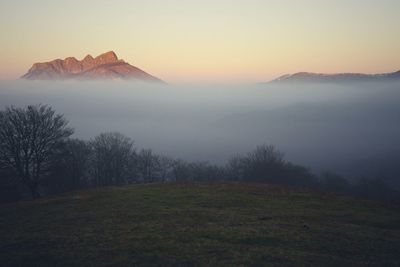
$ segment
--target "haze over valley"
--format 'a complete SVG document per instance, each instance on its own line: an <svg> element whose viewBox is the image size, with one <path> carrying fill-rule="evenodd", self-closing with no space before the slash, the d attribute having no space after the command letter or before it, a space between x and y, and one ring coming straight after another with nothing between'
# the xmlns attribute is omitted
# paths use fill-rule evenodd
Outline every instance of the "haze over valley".
<svg viewBox="0 0 400 267"><path fill-rule="evenodd" d="M131 137L139 148L148 147L159 153L182 159L220 164L226 163L233 154L249 152L260 144L272 144L284 152L286 157L293 162L307 166L317 173L329 170L353 177L383 175L393 177L400 147L397 137L400 133L399 117L400 109L398 102L400 98L399 82L345 84L321 83L222 85L161 85L120 81L66 81L62 82L44 81L31 82L21 80L17 81L0 82L0 109L11 104L22 107L32 103L49 104L64 115L75 129L74 137L88 140L101 132L117 131ZM376 164L364 164L371 161Z"/></svg>

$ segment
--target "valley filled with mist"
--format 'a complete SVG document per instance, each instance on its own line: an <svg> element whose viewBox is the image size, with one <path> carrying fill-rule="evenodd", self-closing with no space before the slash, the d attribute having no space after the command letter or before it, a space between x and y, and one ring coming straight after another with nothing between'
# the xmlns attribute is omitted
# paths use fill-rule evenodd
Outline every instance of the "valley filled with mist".
<svg viewBox="0 0 400 267"><path fill-rule="evenodd" d="M385 179L391 184L400 189L400 183L396 179L399 169L398 165L400 148L400 107L398 103L400 99L400 83L353 83L336 85L327 83L292 84L278 83L227 85L155 85L123 81L19 81L0 81L0 109L10 106L23 107L27 105L45 104L52 107L69 121L69 126L75 129L74 138L88 140L103 132L119 132L133 139L137 148L150 148L157 153L184 160L206 162L219 165L225 164L232 156L249 152L261 144L273 145L283 152L287 160L309 168L315 173L326 171L336 172L351 179L365 176Z"/></svg>

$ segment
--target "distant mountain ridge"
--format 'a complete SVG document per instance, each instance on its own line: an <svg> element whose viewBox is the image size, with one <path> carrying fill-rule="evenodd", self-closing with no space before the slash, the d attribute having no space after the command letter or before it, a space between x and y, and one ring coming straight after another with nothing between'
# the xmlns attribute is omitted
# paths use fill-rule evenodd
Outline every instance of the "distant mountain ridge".
<svg viewBox="0 0 400 267"><path fill-rule="evenodd" d="M64 60L58 59L48 62L38 63L34 63L27 73L20 78L31 80L54 80L77 79L95 80L98 79L124 79L145 81L152 82L164 83L162 80L149 74L117 57L117 55L112 51L110 51L93 58L90 54L80 61L73 57L64 58Z"/></svg>
<svg viewBox="0 0 400 267"><path fill-rule="evenodd" d="M299 72L294 74L290 74L284 75L270 82L277 83L292 83L296 82L311 83L342 83L373 82L385 82L400 81L400 71L397 72L378 74L347 73L329 74L317 73L303 72Z"/></svg>

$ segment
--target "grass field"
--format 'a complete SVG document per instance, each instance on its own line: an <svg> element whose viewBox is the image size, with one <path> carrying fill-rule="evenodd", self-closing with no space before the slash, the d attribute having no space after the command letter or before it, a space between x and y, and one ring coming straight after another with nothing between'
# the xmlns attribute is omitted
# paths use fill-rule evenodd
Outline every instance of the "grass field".
<svg viewBox="0 0 400 267"><path fill-rule="evenodd" d="M37 201L0 205L0 266L7 266L400 266L400 206L363 200L306 190L254 184L220 183L216 184L167 184L139 185L78 192L54 198L45 198Z"/></svg>

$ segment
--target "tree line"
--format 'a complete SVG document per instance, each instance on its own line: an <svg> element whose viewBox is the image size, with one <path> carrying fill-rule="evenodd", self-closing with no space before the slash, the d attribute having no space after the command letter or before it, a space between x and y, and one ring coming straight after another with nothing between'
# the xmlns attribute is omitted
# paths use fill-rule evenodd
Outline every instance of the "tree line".
<svg viewBox="0 0 400 267"><path fill-rule="evenodd" d="M310 187L318 189L384 200L400 200L399 193L388 186L380 179L359 179L357 183L351 183L346 179L333 173L314 174L308 169L285 160L283 153L271 145L262 145L247 154L234 156L223 167L205 162L189 162L154 153L151 149L136 149L133 139L116 132L102 133L88 141L71 138L74 131L68 125L68 121L49 106L43 105L31 105L23 108L8 107L0 112L0 202L13 201L28 197L34 199L44 195L56 194L76 190L108 186L118 186L139 183L172 182L193 182L234 181L279 184L290 186Z"/></svg>

